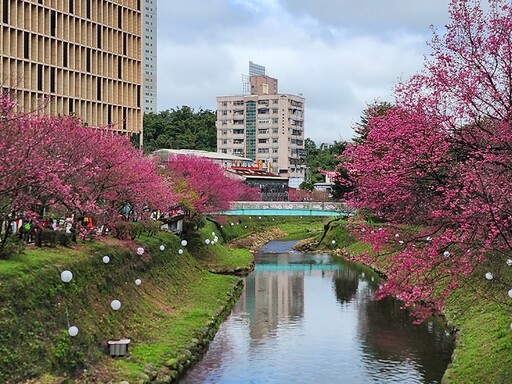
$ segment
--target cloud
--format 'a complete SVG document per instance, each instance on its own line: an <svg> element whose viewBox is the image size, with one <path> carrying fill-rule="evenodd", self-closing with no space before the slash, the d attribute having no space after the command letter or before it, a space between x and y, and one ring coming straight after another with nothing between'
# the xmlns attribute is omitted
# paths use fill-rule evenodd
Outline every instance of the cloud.
<svg viewBox="0 0 512 384"><path fill-rule="evenodd" d="M353 138L352 127L368 104L376 100L391 101L393 88L400 78L405 79L422 68L423 57L428 51L426 42L430 39L429 25L447 19L447 1L436 0L423 4L403 0L334 2L327 0L216 0L208 1L190 0L159 3L158 70L158 105L161 110L187 105L193 108L216 109L216 96L242 94L242 74L247 74L249 60L267 67L267 74L278 79L280 93L301 94L306 98L305 115L305 135L318 142L329 142Z"/></svg>

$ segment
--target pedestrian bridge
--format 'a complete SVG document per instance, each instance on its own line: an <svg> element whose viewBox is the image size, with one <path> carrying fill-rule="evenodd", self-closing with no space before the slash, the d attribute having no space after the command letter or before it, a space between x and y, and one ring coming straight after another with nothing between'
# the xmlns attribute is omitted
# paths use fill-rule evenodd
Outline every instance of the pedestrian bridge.
<svg viewBox="0 0 512 384"><path fill-rule="evenodd" d="M239 201L232 202L230 210L221 214L227 215L266 216L330 216L353 215L352 211L346 208L345 204L338 202L299 202L265 201Z"/></svg>

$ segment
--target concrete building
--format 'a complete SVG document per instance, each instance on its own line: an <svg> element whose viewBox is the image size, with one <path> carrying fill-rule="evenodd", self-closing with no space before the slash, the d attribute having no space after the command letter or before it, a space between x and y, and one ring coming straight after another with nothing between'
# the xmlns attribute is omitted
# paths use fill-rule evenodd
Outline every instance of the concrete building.
<svg viewBox="0 0 512 384"><path fill-rule="evenodd" d="M268 171L289 179L291 186L299 185L304 179L305 172L304 121L304 108L305 98L298 96L278 93L278 80L266 75L257 75L248 77L250 94L234 96L217 96L217 151L222 153L251 158L261 167Z"/></svg>
<svg viewBox="0 0 512 384"><path fill-rule="evenodd" d="M142 33L143 49L142 56L143 76L143 113L158 113L157 102L157 0L144 0L144 7L142 11L143 19L143 29Z"/></svg>
<svg viewBox="0 0 512 384"><path fill-rule="evenodd" d="M38 110L42 113L53 115L74 114L91 126L108 127L125 134L142 133L142 15L144 3L140 0L2 0L0 10L0 40L2 45L0 57L0 72L3 91L17 94L18 106L23 111Z"/></svg>

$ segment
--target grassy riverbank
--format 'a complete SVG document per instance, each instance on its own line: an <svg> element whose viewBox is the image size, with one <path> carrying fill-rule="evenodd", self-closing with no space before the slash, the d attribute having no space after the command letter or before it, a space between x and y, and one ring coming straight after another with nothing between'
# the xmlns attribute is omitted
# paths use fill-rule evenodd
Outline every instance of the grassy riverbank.
<svg viewBox="0 0 512 384"><path fill-rule="evenodd" d="M188 244L184 248L180 243L181 239L169 233L159 233L154 236L142 236L135 242L124 242L109 238L91 243L81 243L71 248L27 248L24 254L0 263L0 382L10 383L119 382L126 379L129 383L171 380L199 355L238 295L240 278L235 275L249 272L252 267L252 256L248 250L235 249L225 245L225 241L245 237L252 233L279 226L294 237L303 237L313 232L320 233L324 223L318 219L273 219L262 217L218 224L210 222L196 234L187 237ZM128 357L112 359L106 352L107 340L125 338L131 339ZM61 281L60 274L63 270L71 270L74 278L68 284ZM213 238L212 231L219 237L219 244L207 245L204 240ZM118 311L111 310L110 304L115 298L123 304ZM70 337L67 332L71 325L78 326L78 336ZM143 256L137 255L136 250L140 245L146 250ZM107 254L111 261L106 265L101 258ZM141 285L135 285L135 279L141 279Z"/></svg>
<svg viewBox="0 0 512 384"><path fill-rule="evenodd" d="M504 384L512 382L512 331L510 327L512 320L512 313L509 306L498 305L496 301L491 300L490 297L506 296L508 288L499 287L483 278L486 270L481 268L468 278L463 287L455 291L448 300L445 310L446 320L457 329L457 343L452 362L443 378L443 384ZM351 253L357 253L368 249L367 245L356 241L347 230L343 221L333 222L322 241L316 248L330 249L340 247ZM510 268L505 268L502 273L511 274ZM331 244L334 239L336 244Z"/></svg>

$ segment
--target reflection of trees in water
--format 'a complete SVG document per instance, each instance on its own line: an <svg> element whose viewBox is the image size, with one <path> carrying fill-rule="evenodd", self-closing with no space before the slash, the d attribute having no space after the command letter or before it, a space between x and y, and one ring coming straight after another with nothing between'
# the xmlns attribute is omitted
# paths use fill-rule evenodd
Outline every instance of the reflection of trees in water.
<svg viewBox="0 0 512 384"><path fill-rule="evenodd" d="M352 301L355 297L357 292L359 281L359 277L358 272L350 268L341 268L337 274L335 274L333 281L337 300L342 304L348 303Z"/></svg>
<svg viewBox="0 0 512 384"><path fill-rule="evenodd" d="M368 301L359 308L358 334L361 340L364 361L368 367L368 371L377 374L381 374L384 367L380 362L390 362L403 363L414 364L423 378L420 382L429 383L439 382L450 360L453 349L453 336L446 333L445 329L439 321L430 320L423 324L417 325L413 324L413 320L407 311L400 309L401 305L398 301L391 298L387 298L379 301L374 300Z"/></svg>
<svg viewBox="0 0 512 384"><path fill-rule="evenodd" d="M370 375L376 378L382 378L388 370L396 370L405 365L413 366L423 378L418 382L431 383L439 382L450 360L453 349L453 336L446 333L445 328L439 319L428 321L420 325L413 324L413 319L407 311L401 309L401 304L396 299L388 298L377 301L372 298L380 278L366 268L356 264L342 262L343 266L333 278L333 283L337 299L341 304L350 303L357 306L358 320L358 335L361 341L364 362Z"/></svg>

